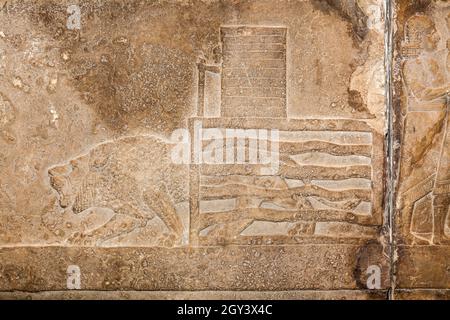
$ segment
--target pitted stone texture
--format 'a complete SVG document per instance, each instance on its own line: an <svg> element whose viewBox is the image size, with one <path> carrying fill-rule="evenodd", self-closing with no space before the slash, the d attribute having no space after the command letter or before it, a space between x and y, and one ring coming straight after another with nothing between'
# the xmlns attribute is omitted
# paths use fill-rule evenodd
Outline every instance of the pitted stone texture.
<svg viewBox="0 0 450 320"><path fill-rule="evenodd" d="M379 290L341 290L335 291L311 290L289 291L82 291L69 291L53 291L33 293L29 292L0 292L0 300L59 300L63 299L78 300L138 300L279 300L381 300L385 300L387 296L387 291ZM442 294L436 293L436 298L444 297L445 293ZM422 296L429 297L425 292ZM405 294L406 298L409 295Z"/></svg>
<svg viewBox="0 0 450 320"><path fill-rule="evenodd" d="M67 289L67 266L76 265L80 268L81 282L81 289L88 290L234 290L254 291L307 290L317 289L324 290L344 289L348 290L365 289L368 276L365 271L372 263L381 267L381 290L389 287L389 265L383 255L383 249L380 245L368 243L361 246L351 245L251 246L238 246L202 248L88 248L84 247L6 248L0 250L0 284L3 291L22 291L63 290ZM41 260L45 259L46 263L42 265Z"/></svg>

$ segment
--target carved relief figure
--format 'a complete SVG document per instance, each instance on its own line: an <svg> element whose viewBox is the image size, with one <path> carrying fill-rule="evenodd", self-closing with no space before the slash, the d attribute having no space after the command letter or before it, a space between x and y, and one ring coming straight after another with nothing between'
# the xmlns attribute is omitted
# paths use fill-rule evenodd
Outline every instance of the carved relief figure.
<svg viewBox="0 0 450 320"><path fill-rule="evenodd" d="M71 235L69 241L75 244L99 244L146 226L150 222L155 219L160 219L169 231L161 230L160 235L170 245L178 244L183 233L183 226L175 208L175 203L187 200L182 181L178 181L176 177L182 178L185 174L182 166L172 164L170 160L170 146L163 141L152 137L140 136L123 138L116 141L103 143L93 148L86 154L72 160L66 164L55 166L49 169L50 184L57 192L60 207L76 215L93 208L102 208L111 210L115 213L106 223L88 232L76 232Z"/></svg>
<svg viewBox="0 0 450 320"><path fill-rule="evenodd" d="M444 126L443 141L441 149L440 156L433 193L434 197L434 213L436 226L435 227L435 243L449 242L450 238L446 233L446 229L450 210L450 144L449 123L450 119L449 115L450 109L450 97L448 88L447 86L446 101L446 118ZM447 52L446 66L445 70L447 74L450 68L450 52ZM450 33L450 13L446 17L447 29ZM450 39L447 39L447 51L449 49Z"/></svg>
<svg viewBox="0 0 450 320"><path fill-rule="evenodd" d="M413 182L414 186L404 192L404 233L407 238L409 233L418 239L424 240L430 243L440 244L446 240L445 231L450 196L449 187L449 172L450 168L448 162L449 147L448 134L448 93L450 89L449 74L449 53L447 48L439 50L440 38L435 23L430 17L423 15L414 15L406 22L405 31L405 41L403 56L407 59L403 66L403 72L407 95L408 114L406 118L404 143L402 176L414 178L416 173L428 167L434 168L434 173L419 181ZM448 14L446 18L447 30L450 30Z"/></svg>
<svg viewBox="0 0 450 320"><path fill-rule="evenodd" d="M415 15L408 20L406 26L406 40L407 44L404 53L411 58L405 62L404 69L404 75L407 86L408 93L408 109L411 111L423 111L442 110L444 98L449 89L449 85L447 73L447 51L437 50L438 44L441 39L437 31L434 23L428 16L422 15Z"/></svg>

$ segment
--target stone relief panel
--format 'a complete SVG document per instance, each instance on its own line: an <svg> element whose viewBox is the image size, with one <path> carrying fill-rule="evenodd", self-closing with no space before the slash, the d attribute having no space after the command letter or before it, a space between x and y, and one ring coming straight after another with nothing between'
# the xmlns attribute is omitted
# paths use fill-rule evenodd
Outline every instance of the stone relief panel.
<svg viewBox="0 0 450 320"><path fill-rule="evenodd" d="M334 233L356 239L365 232L374 237L382 223L382 185L373 183L374 174L382 174L383 133L384 113L377 104L383 104L383 43L383 7L380 1L358 2L283 2L277 12L270 12L271 2L229 3L225 6L198 4L186 7L175 4L152 7L116 2L96 5L86 2L79 6L83 17L81 25L68 29L65 5L45 2L37 6L17 3L6 5L3 12L6 29L10 20L20 14L21 28L6 33L2 39L6 59L4 92L14 92L11 98L2 95L2 123L3 141L11 146L5 150L4 174L10 173L25 183L28 194L41 195L40 201L29 201L24 194L17 200L16 184L4 180L2 202L3 220L32 219L32 232L21 233L22 239L5 234L4 244L58 243L69 245L189 245L188 233L207 232L209 224L194 232L190 223L196 214L188 200L198 196L201 210L213 210L216 194L208 195L209 177L202 178L201 196L189 189L189 165L174 165L169 158L172 130L187 127L193 116L207 118L263 118L255 128L264 129L268 125L281 131L280 157L283 162L279 176L261 177L247 173L247 181L236 172L228 177L240 185L252 185L256 190L247 191L254 199L236 199L230 187L223 190L218 203L233 211L255 209L255 219L240 218L232 214L227 219L240 226L229 234L252 234L258 230L275 226L285 236L299 232L306 235L321 234L326 238ZM153 33L147 34L145 24L136 24L133 34L120 27L120 20L151 20ZM258 195L259 183L272 184L287 193L278 197ZM316 15L321 23L333 22L336 26L333 37L326 34L318 27L307 22ZM32 138L28 139L26 129L17 139L10 124L16 118L30 127ZM353 221L365 220L368 226L351 225L339 218L332 225L328 220L346 216ZM317 100L324 88L340 100L323 102ZM300 209L305 210L318 225L295 217ZM309 118L296 126L284 131L288 119ZM34 115L28 119L24 108L35 99ZM197 28L188 30L174 21L181 16L184 23ZM25 63L34 67L22 71L11 66ZM270 221L261 221L261 209L274 218ZM110 14L121 11L119 20L108 21ZM324 43L338 39L342 42L337 48ZM35 26L31 35L23 32L29 24ZM337 54L336 48L348 49L351 54ZM166 20L154 17L157 12L169 15ZM190 20L196 10L202 10L206 13ZM303 12L305 19L296 19L295 10ZM29 150L26 156L13 159L25 149ZM167 28L179 35L169 39ZM329 59L348 59L331 65ZM342 81L331 81L334 71ZM350 122L321 119L356 119ZM48 113L43 117L41 105L45 105ZM314 80L303 76L307 73L314 73ZM20 107L13 107L11 99L16 99ZM288 210L278 218L276 210ZM243 122L233 129L246 129ZM47 46L55 46L49 57ZM374 203L372 188L377 190ZM277 126L271 119L281 119ZM13 214L19 206L24 210Z"/></svg>
<svg viewBox="0 0 450 320"><path fill-rule="evenodd" d="M65 290L67 265L76 265L90 273L81 279L81 288L88 290L282 290L354 290L365 297L368 286L383 295L391 282L388 213L386 205L386 145L385 2L381 0L235 1L161 1L157 2L119 1L29 1L0 2L0 219L0 274L0 290ZM411 219L416 234L427 237L429 220L413 212L424 212L429 204L445 211L446 156L440 156L436 185L411 203ZM416 108L410 112L428 112L425 117L448 120L443 110ZM406 85L419 100L437 95L418 86ZM37 247L52 262L53 276L38 262ZM406 83L426 80L405 67ZM110 275L94 271L96 264L113 270ZM30 279L13 281L15 273L30 274ZM379 271L380 279L369 285L372 270ZM442 72L437 59L435 72ZM411 37L411 53L416 40Z"/></svg>

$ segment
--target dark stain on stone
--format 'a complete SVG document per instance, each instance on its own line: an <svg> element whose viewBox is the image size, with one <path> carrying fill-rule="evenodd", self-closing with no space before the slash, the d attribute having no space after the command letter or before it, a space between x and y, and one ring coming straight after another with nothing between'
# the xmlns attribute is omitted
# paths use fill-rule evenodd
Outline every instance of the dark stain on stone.
<svg viewBox="0 0 450 320"><path fill-rule="evenodd" d="M19 11L28 14L32 23L41 31L53 38L57 47L68 58L59 60L62 73L68 75L68 82L78 91L80 96L95 112L100 121L113 131L120 133L133 128L146 128L157 132L168 133L184 124L184 119L191 115L194 107L193 97L195 93L195 62L200 55L212 61L221 60L218 56L218 30L223 21L229 21L230 17L242 10L243 2L237 1L221 1L212 3L196 2L195 11L176 3L111 1L105 2L80 1L79 5L82 13L81 22L82 30L70 30L66 28L67 14L66 10L69 3L62 4L56 1L47 0L41 3L37 10L30 10L25 3ZM361 58L355 60L355 65L361 65L366 48L361 43L367 33L367 18L355 0L348 1L338 0L315 0L311 3L318 9L327 13L335 12L349 23L349 32L355 41L355 46L361 49ZM359 96L353 94L349 99L349 103L356 111L363 110L362 117L371 117Z"/></svg>
<svg viewBox="0 0 450 320"><path fill-rule="evenodd" d="M67 17L66 5L50 1L41 4L36 11L29 12L30 20L57 42L61 52L66 55L66 59L61 59L61 65L67 72L71 84L79 92L82 99L91 106L103 123L114 131L121 132L138 127L144 127L157 132L169 132L182 125L183 120L191 113L196 56L200 53L207 56L213 51L213 43L218 44L218 33L223 5L213 7L213 11L208 15L209 5L199 5L194 12L183 10L182 5L134 2L126 3L119 1L93 3L88 1L83 1L79 4L82 14L81 20L82 26L81 30L68 30L65 25ZM162 9L172 5L173 9L164 19L156 15Z"/></svg>
<svg viewBox="0 0 450 320"><path fill-rule="evenodd" d="M405 10L403 12L403 17L407 19L411 16L417 13L421 12L425 12L427 8L428 8L432 1L432 0L412 0L404 1L404 0L400 2L402 2L406 4L407 5L404 5Z"/></svg>
<svg viewBox="0 0 450 320"><path fill-rule="evenodd" d="M348 90L348 103L352 109L364 115L368 118L374 118L376 117L372 114L371 114L359 91L355 90Z"/></svg>
<svg viewBox="0 0 450 320"><path fill-rule="evenodd" d="M358 41L362 41L366 36L368 32L367 23L367 17L358 4L356 0L315 0L311 2L315 8L329 14L329 13L333 11L337 13L340 17L351 23L352 27L352 32L350 32L351 36Z"/></svg>
<svg viewBox="0 0 450 320"><path fill-rule="evenodd" d="M367 289L367 283L366 285L367 275L366 273L369 266L374 265L378 265L381 269L381 288L386 287L386 282L389 281L390 277L389 273L386 270L385 263L383 255L383 248L380 243L376 240L369 240L362 246L358 250L356 254L355 266L353 270L353 276L357 286L360 289Z"/></svg>

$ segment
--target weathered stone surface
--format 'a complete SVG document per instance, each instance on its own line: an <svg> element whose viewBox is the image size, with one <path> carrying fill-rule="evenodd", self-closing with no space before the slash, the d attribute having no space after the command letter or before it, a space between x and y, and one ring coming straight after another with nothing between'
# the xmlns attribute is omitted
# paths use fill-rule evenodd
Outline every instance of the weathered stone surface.
<svg viewBox="0 0 450 320"><path fill-rule="evenodd" d="M418 247L410 246L399 246L398 253L397 270L397 288L419 288L442 289L446 289L450 288L450 275L449 260L450 258L448 246L422 246Z"/></svg>
<svg viewBox="0 0 450 320"><path fill-rule="evenodd" d="M56 247L34 248L6 248L1 250L0 257L2 262L0 284L4 291L22 291L63 290L67 288L67 265L78 265L82 271L81 276L82 289L89 290L244 290L268 291L311 289L365 289L367 277L366 270L372 264L380 264L382 288L387 288L389 281L389 266L383 256L383 248L377 245L367 244L364 246L344 245L254 246L209 247L198 248L163 248L159 247L147 248L68 248ZM46 264L40 263L45 258Z"/></svg>
<svg viewBox="0 0 450 320"><path fill-rule="evenodd" d="M406 290L398 289L396 291L395 298L399 300L450 300L450 291L448 290L419 289L411 290Z"/></svg>
<svg viewBox="0 0 450 320"><path fill-rule="evenodd" d="M80 290L72 291L64 290L66 291L54 291L30 293L31 292L0 292L0 300L49 300L60 299L91 300L122 300L126 299L139 300L242 300L325 300L383 300L387 298L387 292L379 290L367 290L363 291L351 290L324 291L320 290L282 291L84 291ZM438 293L435 297L439 297Z"/></svg>
<svg viewBox="0 0 450 320"><path fill-rule="evenodd" d="M447 232L444 226L447 202L448 157L445 151L446 110L441 100L432 101L446 80L446 59L420 65L420 56L408 57L402 52L416 53L416 35L403 44L404 27L418 9L424 12L413 27L432 29L429 20L437 25L436 33L445 32L443 3L418 1L418 6L410 6L411 1L344 0L106 1L0 1L0 293L0 298L196 298L387 298L388 288L446 287L444 265L436 262L436 278L413 281L410 263L427 268L415 251L415 244L443 245ZM395 9L395 56L392 62L385 41L390 9ZM391 163L400 168L396 190L392 189ZM394 92L390 92L389 63L394 63ZM402 149L390 155L391 137ZM435 206L434 228L430 231L430 206ZM397 207L390 205L388 198L395 190ZM392 113L395 117L395 132L388 131ZM391 238L394 214L396 244ZM435 50L445 52L443 39ZM394 105L385 97L394 94ZM396 269L391 268L398 254Z"/></svg>

